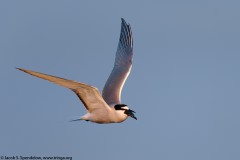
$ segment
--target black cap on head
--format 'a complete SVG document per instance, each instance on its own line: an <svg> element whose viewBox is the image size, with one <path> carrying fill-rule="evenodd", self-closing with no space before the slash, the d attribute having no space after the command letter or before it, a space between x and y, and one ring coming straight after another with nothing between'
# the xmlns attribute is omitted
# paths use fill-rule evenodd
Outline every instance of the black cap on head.
<svg viewBox="0 0 240 160"><path fill-rule="evenodd" d="M128 106L124 104L117 104L114 106L115 110L127 110L122 108L123 107Z"/></svg>

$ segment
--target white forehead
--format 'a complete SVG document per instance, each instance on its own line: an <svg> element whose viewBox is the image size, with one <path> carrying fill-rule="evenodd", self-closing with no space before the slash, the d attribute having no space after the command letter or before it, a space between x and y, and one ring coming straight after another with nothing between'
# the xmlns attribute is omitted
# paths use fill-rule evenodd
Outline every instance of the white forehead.
<svg viewBox="0 0 240 160"><path fill-rule="evenodd" d="M129 109L128 106L125 106L120 108L124 109L128 110Z"/></svg>

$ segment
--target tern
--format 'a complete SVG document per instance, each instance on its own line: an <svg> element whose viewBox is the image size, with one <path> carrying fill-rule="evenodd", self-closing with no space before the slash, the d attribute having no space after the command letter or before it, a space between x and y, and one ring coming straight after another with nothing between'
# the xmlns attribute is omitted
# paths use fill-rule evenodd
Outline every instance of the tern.
<svg viewBox="0 0 240 160"><path fill-rule="evenodd" d="M130 72L132 67L133 51L133 41L131 28L122 17L120 36L113 69L103 89L102 94L99 92L97 88L84 83L79 82L58 77L37 72L20 68L15 68L21 71L25 72L33 76L44 79L59 85L67 88L73 91L78 97L86 108L87 113L81 117L71 121L83 120L101 124L112 123L119 123L125 121L129 116L137 120L134 114L135 112L129 108L126 104L121 104L121 92L124 84Z"/></svg>

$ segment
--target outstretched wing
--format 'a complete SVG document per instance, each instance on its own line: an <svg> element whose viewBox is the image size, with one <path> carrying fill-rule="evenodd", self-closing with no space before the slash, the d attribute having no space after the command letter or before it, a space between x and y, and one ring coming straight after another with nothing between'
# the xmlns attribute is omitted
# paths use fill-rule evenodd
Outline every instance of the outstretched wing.
<svg viewBox="0 0 240 160"><path fill-rule="evenodd" d="M109 105L114 104L120 104L121 98L121 94L122 88L130 72L132 66L133 48L133 44L132 33L130 25L126 23L124 19L122 18L121 28L120 37L116 54L115 60L114 67L105 85L103 90L102 95L104 99Z"/></svg>
<svg viewBox="0 0 240 160"><path fill-rule="evenodd" d="M106 103L99 92L98 89L92 86L82 83L58 77L40 73L24 69L18 68L16 69L18 69L29 74L49 81L59 85L70 89L75 92L86 108L90 113L95 110L101 108L101 109L105 108L106 109L110 109L110 108Z"/></svg>

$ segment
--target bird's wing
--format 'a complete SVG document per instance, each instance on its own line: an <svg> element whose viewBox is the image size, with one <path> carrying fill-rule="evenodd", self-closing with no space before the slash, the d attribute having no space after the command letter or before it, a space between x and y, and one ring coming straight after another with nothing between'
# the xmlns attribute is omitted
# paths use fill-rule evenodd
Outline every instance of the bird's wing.
<svg viewBox="0 0 240 160"><path fill-rule="evenodd" d="M98 109L110 109L110 108L104 100L98 90L98 89L92 86L82 83L58 77L40 73L24 69L18 68L16 69L18 69L29 74L49 81L59 85L70 89L75 92L86 108L90 113L95 110Z"/></svg>
<svg viewBox="0 0 240 160"><path fill-rule="evenodd" d="M114 104L120 104L121 98L121 94L122 88L130 72L132 66L133 48L133 44L132 33L130 25L126 23L124 19L122 19L120 37L116 54L115 60L114 67L103 89L102 95L104 99L109 105Z"/></svg>

